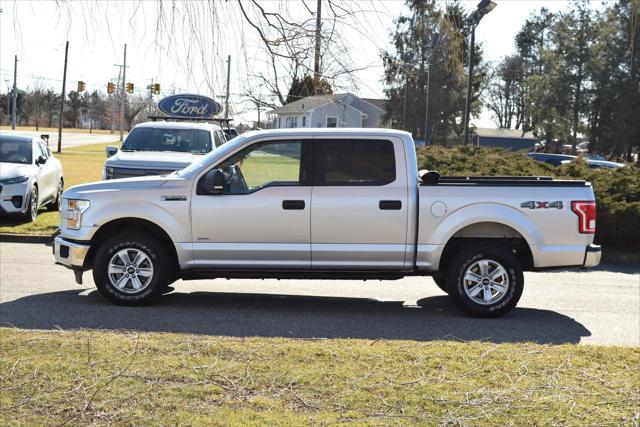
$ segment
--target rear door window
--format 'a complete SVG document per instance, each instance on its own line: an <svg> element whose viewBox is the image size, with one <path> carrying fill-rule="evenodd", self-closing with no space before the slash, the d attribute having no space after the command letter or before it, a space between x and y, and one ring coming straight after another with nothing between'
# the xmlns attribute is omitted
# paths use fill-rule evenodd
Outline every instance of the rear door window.
<svg viewBox="0 0 640 427"><path fill-rule="evenodd" d="M378 186L388 184L394 181L396 177L395 156L393 142L386 140L337 139L335 140L320 140L315 142L314 160L314 185L323 186Z"/></svg>

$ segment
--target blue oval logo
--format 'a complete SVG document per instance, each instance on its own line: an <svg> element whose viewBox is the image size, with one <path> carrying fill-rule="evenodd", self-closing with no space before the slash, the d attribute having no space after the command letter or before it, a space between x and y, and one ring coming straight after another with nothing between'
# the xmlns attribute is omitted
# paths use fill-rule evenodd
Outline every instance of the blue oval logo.
<svg viewBox="0 0 640 427"><path fill-rule="evenodd" d="M211 118L223 110L221 104L210 98L204 96L193 94L181 94L179 95L172 95L161 99L158 103L159 110L171 117L182 118Z"/></svg>

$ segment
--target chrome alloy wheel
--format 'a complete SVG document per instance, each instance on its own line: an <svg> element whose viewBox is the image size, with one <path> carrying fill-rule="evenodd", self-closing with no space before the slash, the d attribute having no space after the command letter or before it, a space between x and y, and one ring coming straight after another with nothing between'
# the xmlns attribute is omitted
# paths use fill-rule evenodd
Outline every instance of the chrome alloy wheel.
<svg viewBox="0 0 640 427"><path fill-rule="evenodd" d="M140 292L150 285L153 275L153 265L149 256L139 249L135 248L126 248L116 253L110 260L108 268L108 276L111 283L114 287L123 292L131 294Z"/></svg>
<svg viewBox="0 0 640 427"><path fill-rule="evenodd" d="M30 202L29 210L29 214L32 220L35 220L37 216L38 210L38 204L39 202L38 197L38 193L37 188L34 187L31 197Z"/></svg>
<svg viewBox="0 0 640 427"><path fill-rule="evenodd" d="M505 268L499 263L493 260L484 259L475 262L468 267L463 278L463 287L466 294L473 302L483 305L489 305L499 302L506 295L509 288L509 276Z"/></svg>

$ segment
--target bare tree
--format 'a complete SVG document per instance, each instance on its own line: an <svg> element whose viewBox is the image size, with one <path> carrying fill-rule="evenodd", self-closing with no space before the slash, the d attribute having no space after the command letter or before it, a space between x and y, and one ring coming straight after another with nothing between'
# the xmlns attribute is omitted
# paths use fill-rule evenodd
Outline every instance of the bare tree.
<svg viewBox="0 0 640 427"><path fill-rule="evenodd" d="M45 107L45 93L42 81L38 80L34 85L31 91L27 93L25 97L24 110L27 120L35 125L37 132L39 129L40 123Z"/></svg>
<svg viewBox="0 0 640 427"><path fill-rule="evenodd" d="M522 58L517 55L505 57L495 68L491 76L485 101L488 109L492 112L497 123L500 128L512 128L519 129L523 120L523 107L521 103L524 74L522 62Z"/></svg>

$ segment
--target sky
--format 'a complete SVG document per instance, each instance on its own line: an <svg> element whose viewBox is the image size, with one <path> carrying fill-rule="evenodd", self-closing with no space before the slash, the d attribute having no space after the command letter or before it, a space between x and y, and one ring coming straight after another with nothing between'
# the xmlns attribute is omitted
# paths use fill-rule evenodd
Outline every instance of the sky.
<svg viewBox="0 0 640 427"><path fill-rule="evenodd" d="M0 92L6 92L13 82L14 55L18 55L18 87L22 89L38 85L61 91L65 41L69 40L67 90L74 90L79 80L85 81L87 90L106 90L106 83L117 79L119 67L115 64L123 64L123 47L127 44L126 82L133 82L137 93L146 94L145 88L151 81L160 82L163 95L178 92L198 93L218 98L224 94L226 81L226 58L231 54L231 102L239 120L256 120L256 112L244 95L248 90L261 94L264 89L256 86L255 74L268 71L268 64L256 31L243 20L238 7L233 1L179 3L175 9L172 1L70 2L0 0ZM342 81L340 89L350 91L362 97L383 98L383 69L380 57L381 50L388 49L396 18L407 11L402 0L350 0L349 5L358 13L341 24L345 54L359 71L355 72L355 82ZM482 43L487 61L497 61L515 51L514 38L528 16L543 7L556 11L568 9L568 2L559 0L495 0L499 5L483 19L476 32L476 42ZM295 19L309 19L310 15L301 0L267 0L262 2L266 9L279 11ZM495 127L488 112L484 110L481 117L471 121L481 127ZM460 1L467 10L474 9L478 1ZM315 1L307 0L307 5L314 6ZM249 14L257 12L246 6ZM446 0L437 2L444 8Z"/></svg>

